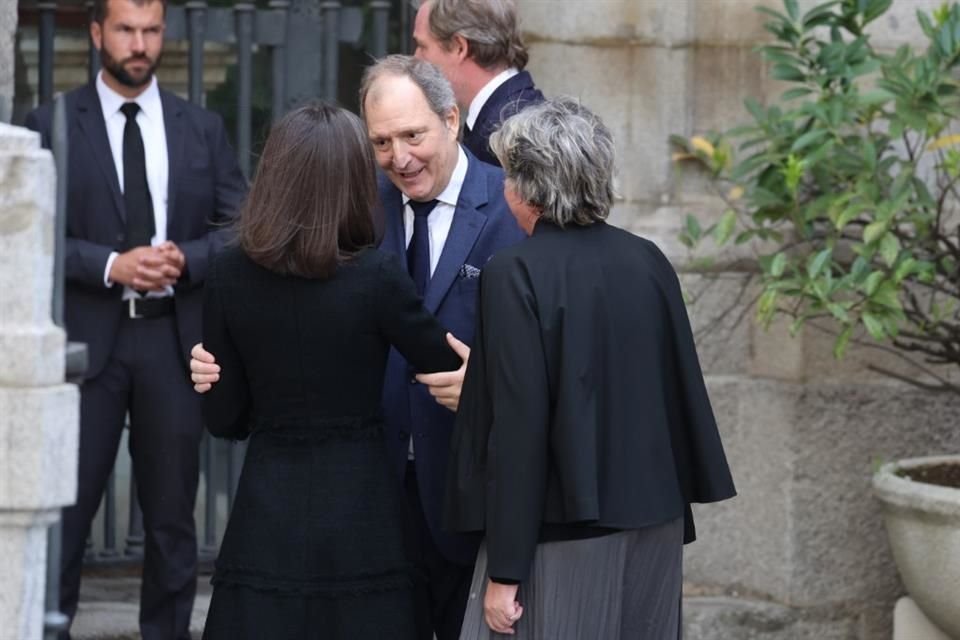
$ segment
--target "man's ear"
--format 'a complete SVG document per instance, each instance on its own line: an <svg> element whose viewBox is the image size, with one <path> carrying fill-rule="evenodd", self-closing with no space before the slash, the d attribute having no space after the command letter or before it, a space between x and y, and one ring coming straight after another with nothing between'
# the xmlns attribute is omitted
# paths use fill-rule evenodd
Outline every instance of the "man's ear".
<svg viewBox="0 0 960 640"><path fill-rule="evenodd" d="M455 55L458 62L463 62L470 56L469 43L461 34L454 34L450 40L450 51Z"/></svg>
<svg viewBox="0 0 960 640"><path fill-rule="evenodd" d="M446 125L449 131L451 131L455 137L459 135L460 115L459 107L455 105L449 111L444 119Z"/></svg>
<svg viewBox="0 0 960 640"><path fill-rule="evenodd" d="M102 46L102 27L100 23L96 21L92 21L90 25L90 36L95 48L99 51Z"/></svg>

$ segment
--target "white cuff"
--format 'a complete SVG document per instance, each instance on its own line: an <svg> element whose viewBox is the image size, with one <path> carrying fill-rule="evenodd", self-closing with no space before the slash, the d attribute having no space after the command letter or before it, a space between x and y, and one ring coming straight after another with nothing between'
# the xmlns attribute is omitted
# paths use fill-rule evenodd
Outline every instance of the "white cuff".
<svg viewBox="0 0 960 640"><path fill-rule="evenodd" d="M103 277L104 285L109 288L113 286L114 282L109 279L109 276L111 269L113 263L120 253L117 252L111 252L106 263Z"/></svg>

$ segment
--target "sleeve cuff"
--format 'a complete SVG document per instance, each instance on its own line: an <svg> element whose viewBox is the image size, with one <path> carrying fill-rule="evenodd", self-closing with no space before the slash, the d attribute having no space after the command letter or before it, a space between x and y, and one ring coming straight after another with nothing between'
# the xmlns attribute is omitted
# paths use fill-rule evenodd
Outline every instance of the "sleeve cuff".
<svg viewBox="0 0 960 640"><path fill-rule="evenodd" d="M115 251L112 251L108 257L105 267L103 276L103 280L105 287L109 288L113 286L114 282L108 278L112 267L112 265L119 254Z"/></svg>
<svg viewBox="0 0 960 640"><path fill-rule="evenodd" d="M505 578L501 578L490 576L490 580L495 583L507 585L520 585L521 581L513 579Z"/></svg>

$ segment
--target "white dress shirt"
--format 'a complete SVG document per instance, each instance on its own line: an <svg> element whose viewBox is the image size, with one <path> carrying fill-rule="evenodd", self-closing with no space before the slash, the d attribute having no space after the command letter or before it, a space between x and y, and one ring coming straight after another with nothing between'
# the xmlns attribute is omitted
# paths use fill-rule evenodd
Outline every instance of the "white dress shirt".
<svg viewBox="0 0 960 640"><path fill-rule="evenodd" d="M511 78L519 73L519 70L511 67L503 71L493 78L479 91L470 104L465 121L467 126L472 130L483 107L494 91Z"/></svg>
<svg viewBox="0 0 960 640"><path fill-rule="evenodd" d="M168 156L162 105L157 81L155 76L142 93L132 100L117 93L106 84L101 70L96 79L96 88L101 105L109 143L121 191L124 191L123 140L126 117L119 109L127 102L136 102L140 108L136 116L136 122L140 130L144 148L147 180L152 202L156 232L152 239L152 245L156 246L165 241L167 228ZM104 273L104 284L109 287L115 284L108 278L111 266L119 253L113 251L107 261ZM125 287L123 298L127 299L138 296L131 288ZM166 292L149 292L150 296L172 295L172 288L168 287Z"/></svg>
<svg viewBox="0 0 960 640"><path fill-rule="evenodd" d="M432 277L437 265L451 227L456 206L468 167L468 161L462 148L458 148L458 160L447 185L437 197L437 204L428 217L430 265L430 273ZM410 198L403 193L405 237L405 246L409 246L413 234L414 216L413 209L408 205Z"/></svg>
<svg viewBox="0 0 960 640"><path fill-rule="evenodd" d="M447 185L437 197L437 203L427 218L429 235L430 275L434 273L450 230L461 190L467 173L468 161L463 149L458 147L458 160ZM404 207L405 246L408 247L413 234L414 213L409 204L410 198L404 193L402 197ZM411 434L408 446L408 460L415 459L413 434Z"/></svg>

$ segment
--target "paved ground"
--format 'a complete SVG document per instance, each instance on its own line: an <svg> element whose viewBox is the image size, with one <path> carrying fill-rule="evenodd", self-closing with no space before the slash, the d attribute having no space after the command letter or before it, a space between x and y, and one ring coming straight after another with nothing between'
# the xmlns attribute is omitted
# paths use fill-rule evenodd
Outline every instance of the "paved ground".
<svg viewBox="0 0 960 640"><path fill-rule="evenodd" d="M71 633L74 640L140 640L138 625L139 577L121 574L85 575L82 584L80 605ZM211 587L209 583L210 575L201 575L198 581L198 591L192 618L191 630L195 638L200 638L210 598Z"/></svg>

